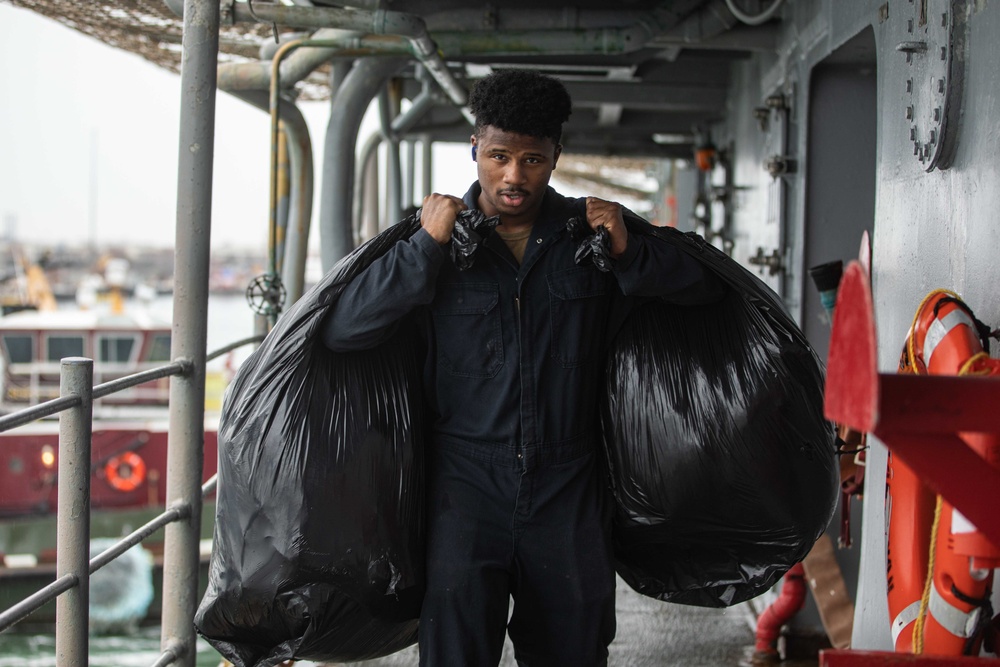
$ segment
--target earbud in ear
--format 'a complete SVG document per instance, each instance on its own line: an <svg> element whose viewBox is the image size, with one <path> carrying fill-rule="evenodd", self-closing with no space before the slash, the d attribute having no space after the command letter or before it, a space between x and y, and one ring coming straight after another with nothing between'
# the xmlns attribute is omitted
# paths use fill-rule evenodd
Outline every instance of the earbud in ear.
<svg viewBox="0 0 1000 667"><path fill-rule="evenodd" d="M475 161L477 160L477 148L474 144L471 148L471 152L472 160Z"/></svg>

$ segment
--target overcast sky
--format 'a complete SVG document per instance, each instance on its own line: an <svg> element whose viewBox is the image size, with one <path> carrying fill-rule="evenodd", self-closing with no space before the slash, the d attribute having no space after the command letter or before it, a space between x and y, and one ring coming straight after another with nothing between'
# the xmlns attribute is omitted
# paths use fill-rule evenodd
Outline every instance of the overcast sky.
<svg viewBox="0 0 1000 667"><path fill-rule="evenodd" d="M0 2L0 234L12 227L22 242L85 243L95 236L98 243L123 242L173 246L175 229L180 77L127 52L117 50L30 11ZM267 114L220 91L217 101L212 247L265 248L268 214L269 122ZM441 171L448 161L435 158L434 188L460 195L476 174L469 160L452 169ZM318 176L328 103L300 104L310 125ZM96 205L96 224L91 225L90 205ZM314 226L311 248L319 248ZM96 189L90 185L96 173Z"/></svg>

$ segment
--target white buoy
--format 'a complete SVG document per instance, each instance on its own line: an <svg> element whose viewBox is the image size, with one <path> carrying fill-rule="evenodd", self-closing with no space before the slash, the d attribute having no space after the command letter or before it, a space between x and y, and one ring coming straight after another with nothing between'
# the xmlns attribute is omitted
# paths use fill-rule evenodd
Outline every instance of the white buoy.
<svg viewBox="0 0 1000 667"><path fill-rule="evenodd" d="M89 603L90 631L96 634L126 634L134 631L145 617L154 595L152 577L152 554L140 545L136 545L93 574L90 581ZM99 538L91 540L90 553L92 559L118 542L113 538Z"/></svg>

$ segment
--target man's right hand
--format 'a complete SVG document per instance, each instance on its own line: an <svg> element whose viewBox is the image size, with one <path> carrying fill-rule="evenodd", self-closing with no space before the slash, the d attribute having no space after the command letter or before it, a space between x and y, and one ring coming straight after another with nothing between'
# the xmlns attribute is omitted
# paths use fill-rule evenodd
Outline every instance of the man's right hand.
<svg viewBox="0 0 1000 667"><path fill-rule="evenodd" d="M424 197L421 215L421 226L440 244L445 244L450 241L453 228L459 212L468 208L461 198L453 196L434 193Z"/></svg>

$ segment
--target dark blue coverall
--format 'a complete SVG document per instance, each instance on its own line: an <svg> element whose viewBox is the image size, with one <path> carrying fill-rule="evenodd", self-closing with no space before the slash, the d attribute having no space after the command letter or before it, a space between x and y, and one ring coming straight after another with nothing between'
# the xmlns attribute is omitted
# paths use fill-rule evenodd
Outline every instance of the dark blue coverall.
<svg viewBox="0 0 1000 667"><path fill-rule="evenodd" d="M387 252L348 285L323 325L326 346L340 352L373 347L388 338L401 318L410 314L427 346L424 376L432 426L427 461L427 589L420 620L420 664L446 667L497 665L508 628L519 663L538 667L603 665L615 631L615 577L610 539L611 501L599 468L598 403L610 328L638 298L656 296L687 303L714 298L713 280L696 261L667 244L630 233L627 248L608 274L574 262L576 246L565 227L570 217L586 218L584 199L569 199L548 188L520 266L498 235L489 234L469 270L458 271L443 248L422 229ZM474 209L481 189L477 181L463 199ZM508 625L509 598L515 601Z"/></svg>

